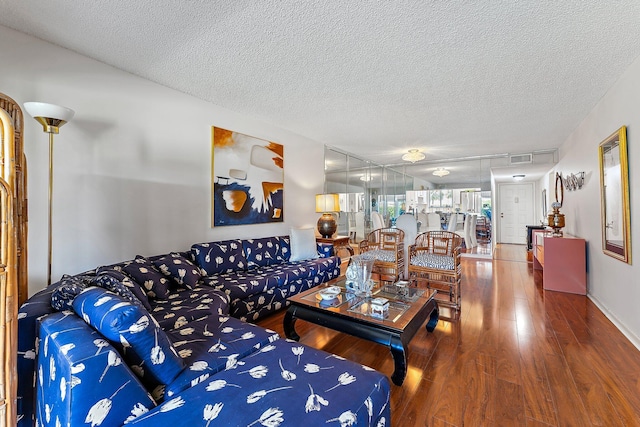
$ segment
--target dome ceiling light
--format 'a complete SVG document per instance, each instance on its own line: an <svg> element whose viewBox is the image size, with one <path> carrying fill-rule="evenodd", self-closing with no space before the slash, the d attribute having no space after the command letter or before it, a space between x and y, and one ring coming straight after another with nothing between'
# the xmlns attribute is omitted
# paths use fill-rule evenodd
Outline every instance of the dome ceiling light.
<svg viewBox="0 0 640 427"><path fill-rule="evenodd" d="M437 168L437 169L433 171L433 175L440 177L446 176L446 175L450 174L450 171L444 168Z"/></svg>
<svg viewBox="0 0 640 427"><path fill-rule="evenodd" d="M514 181L522 181L525 177L525 175L523 174L516 174L518 175L513 175L513 177L512 177Z"/></svg>
<svg viewBox="0 0 640 427"><path fill-rule="evenodd" d="M404 161L408 161L414 163L418 161L422 160L425 158L425 154L421 153L418 149L410 149L407 153L402 156L402 160Z"/></svg>

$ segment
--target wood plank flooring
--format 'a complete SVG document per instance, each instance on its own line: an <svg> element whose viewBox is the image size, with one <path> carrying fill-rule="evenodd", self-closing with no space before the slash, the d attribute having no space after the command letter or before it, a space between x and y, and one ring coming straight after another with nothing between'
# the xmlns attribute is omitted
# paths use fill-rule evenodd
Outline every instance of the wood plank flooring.
<svg viewBox="0 0 640 427"><path fill-rule="evenodd" d="M523 245L497 245L493 260L463 258L462 305L459 319L452 321L441 320L433 333L419 332L410 344L407 378L402 386L391 385L392 426L640 426L640 353L586 297L543 290L541 273L533 271L531 263L526 263L526 251ZM392 357L385 347L299 320L295 325L303 343L372 367L389 376L393 371ZM283 335L282 320L284 312L279 312L258 323Z"/></svg>

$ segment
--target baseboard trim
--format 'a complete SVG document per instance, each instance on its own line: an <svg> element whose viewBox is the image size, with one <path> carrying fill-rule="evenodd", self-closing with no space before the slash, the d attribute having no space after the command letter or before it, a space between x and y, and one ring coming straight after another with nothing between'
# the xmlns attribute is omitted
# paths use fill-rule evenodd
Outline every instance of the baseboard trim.
<svg viewBox="0 0 640 427"><path fill-rule="evenodd" d="M620 331L639 351L640 349L640 338L634 334L612 313L595 297L591 294L587 294L587 296L601 311Z"/></svg>

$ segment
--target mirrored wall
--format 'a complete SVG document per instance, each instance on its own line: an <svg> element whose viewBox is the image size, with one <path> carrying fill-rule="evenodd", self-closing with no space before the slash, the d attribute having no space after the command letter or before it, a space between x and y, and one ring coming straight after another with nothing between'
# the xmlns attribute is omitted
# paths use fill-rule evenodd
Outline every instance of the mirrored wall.
<svg viewBox="0 0 640 427"><path fill-rule="evenodd" d="M372 212L378 212L383 216L384 226L391 226L395 223L395 219L407 210L406 194L413 189L413 178L400 171L385 167L340 151L330 147L325 147L325 193L338 193L340 201L340 212L338 216L338 234L350 236L357 241L362 240L368 232L375 228L372 219Z"/></svg>

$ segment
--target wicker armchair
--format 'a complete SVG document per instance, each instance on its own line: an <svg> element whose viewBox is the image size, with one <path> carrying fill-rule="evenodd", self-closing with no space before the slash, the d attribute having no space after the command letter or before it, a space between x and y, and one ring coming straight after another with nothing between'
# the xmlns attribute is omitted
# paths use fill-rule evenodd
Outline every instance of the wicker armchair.
<svg viewBox="0 0 640 427"><path fill-rule="evenodd" d="M359 254L367 253L375 258L373 273L380 275L380 280L387 281L397 281L400 276L404 274L404 267L405 263L404 254L404 238L405 234L403 230L395 228L382 228L371 231L367 236L367 238L359 243Z"/></svg>
<svg viewBox="0 0 640 427"><path fill-rule="evenodd" d="M415 281L419 284L426 283L426 287L437 292L436 297L440 305L448 306L457 311L460 309L461 295L460 291L461 273L461 248L463 239L455 233L447 231L430 231L417 235L414 244L409 247L409 264L408 268L410 281ZM447 298L437 297L444 294Z"/></svg>

